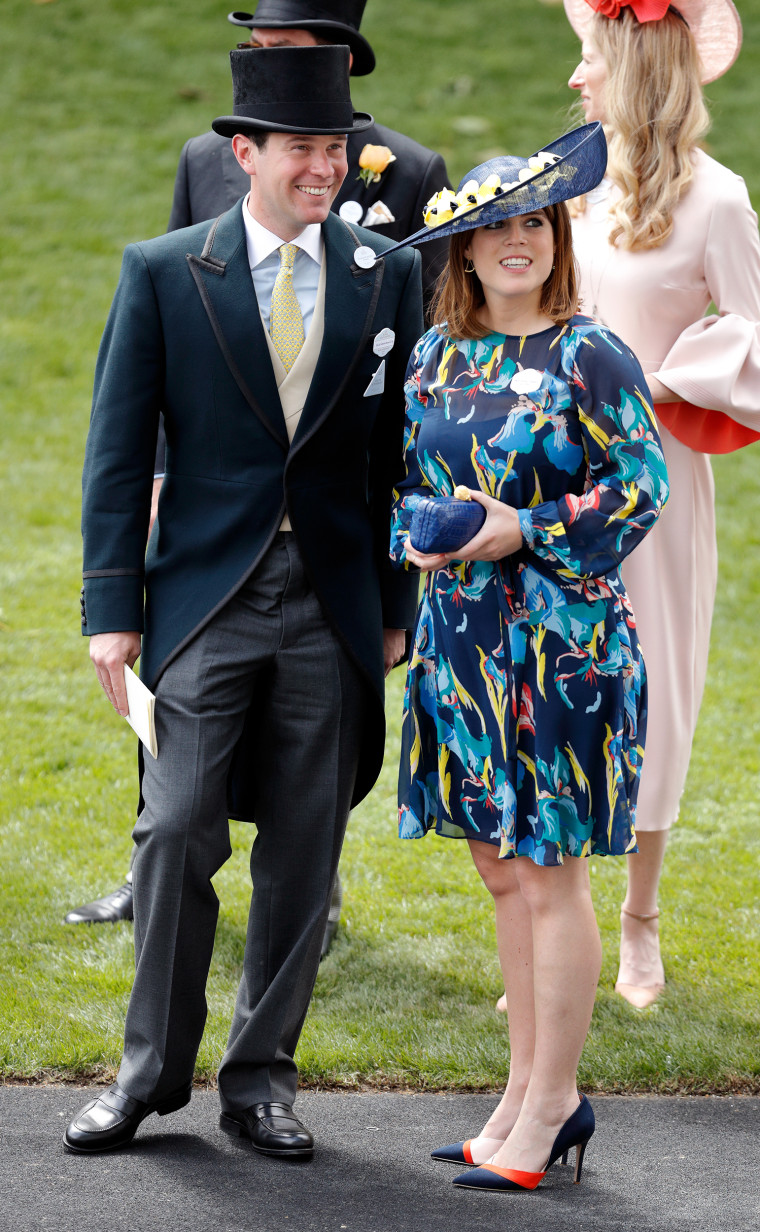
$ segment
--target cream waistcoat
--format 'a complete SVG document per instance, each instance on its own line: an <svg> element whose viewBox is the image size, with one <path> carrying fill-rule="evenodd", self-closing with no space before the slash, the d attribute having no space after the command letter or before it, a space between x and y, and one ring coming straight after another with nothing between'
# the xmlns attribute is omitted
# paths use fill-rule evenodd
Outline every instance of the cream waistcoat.
<svg viewBox="0 0 760 1232"><path fill-rule="evenodd" d="M268 330L264 326L264 331L282 406L289 442L293 440L311 384L323 341L326 274L326 254L321 263L317 295L311 323L300 352L289 373L285 368L279 355L275 349ZM289 518L286 512L280 527L282 531L292 530Z"/></svg>

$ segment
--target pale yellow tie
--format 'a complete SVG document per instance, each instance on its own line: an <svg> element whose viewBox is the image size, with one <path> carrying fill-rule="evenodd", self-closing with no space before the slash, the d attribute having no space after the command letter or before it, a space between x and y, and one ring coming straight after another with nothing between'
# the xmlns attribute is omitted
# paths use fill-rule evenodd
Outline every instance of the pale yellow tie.
<svg viewBox="0 0 760 1232"><path fill-rule="evenodd" d="M293 264L298 249L295 244L287 243L279 247L280 267L273 287L270 318L270 336L286 370L290 371L304 343L304 333L302 313L292 284Z"/></svg>

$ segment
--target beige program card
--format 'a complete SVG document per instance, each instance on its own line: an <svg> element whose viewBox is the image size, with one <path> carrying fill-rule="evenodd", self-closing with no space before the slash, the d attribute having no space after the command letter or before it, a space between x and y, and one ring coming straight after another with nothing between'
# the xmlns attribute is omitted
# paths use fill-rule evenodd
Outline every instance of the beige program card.
<svg viewBox="0 0 760 1232"><path fill-rule="evenodd" d="M146 748L155 759L158 755L155 721L155 698L131 668L124 665L124 673L129 709L126 719Z"/></svg>

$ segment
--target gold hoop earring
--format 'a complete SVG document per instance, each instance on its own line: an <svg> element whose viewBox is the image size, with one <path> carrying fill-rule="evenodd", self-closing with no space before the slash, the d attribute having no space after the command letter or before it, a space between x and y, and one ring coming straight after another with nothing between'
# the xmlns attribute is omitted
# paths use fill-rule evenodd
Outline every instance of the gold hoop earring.
<svg viewBox="0 0 760 1232"><path fill-rule="evenodd" d="M466 262L469 262L469 269L466 263L464 267L464 271L467 275L475 271L475 267L473 263L470 258L466 258Z"/></svg>

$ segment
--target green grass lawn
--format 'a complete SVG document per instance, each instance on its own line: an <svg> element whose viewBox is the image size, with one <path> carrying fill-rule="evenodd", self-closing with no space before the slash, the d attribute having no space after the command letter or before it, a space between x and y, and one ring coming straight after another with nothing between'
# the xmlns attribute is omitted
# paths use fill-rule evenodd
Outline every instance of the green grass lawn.
<svg viewBox="0 0 760 1232"><path fill-rule="evenodd" d="M180 145L229 108L228 49L236 39L221 3L195 0L193 22L176 20L177 5L139 0L4 0L0 202L2 305L0 360L1 423L0 656L4 702L0 716L0 933L0 1076L108 1076L118 1062L132 964L131 927L73 928L61 924L66 909L118 885L126 869L136 790L134 739L101 696L79 632L79 480L95 353L126 242L164 230ZM669 987L655 1008L638 1014L614 995L617 913L624 882L623 861L591 861L605 956L602 983L580 1076L585 1090L760 1090L758 921L759 737L757 606L760 593L758 446L716 461L721 568L710 677L679 827L673 833L663 885L662 937ZM352 819L342 864L346 891L343 928L321 973L298 1056L305 1080L313 1084L405 1084L430 1088L490 1088L504 1081L507 1067L506 1026L492 1006L500 990L490 909L464 845L434 838L402 845L395 837L395 768L402 681L397 672L389 693L389 743L383 779ZM571 97L564 85L577 59L577 45L559 6L534 0L370 0L364 29L378 53L379 71L354 85L354 104L445 153L454 180L493 151L530 152L563 130ZM740 0L746 47L732 74L709 89L715 121L709 149L745 177L757 205L760 195L755 119L760 109L760 0ZM245 936L249 828L234 824L234 857L216 878L222 906L198 1076L211 1079L223 1048Z"/></svg>

